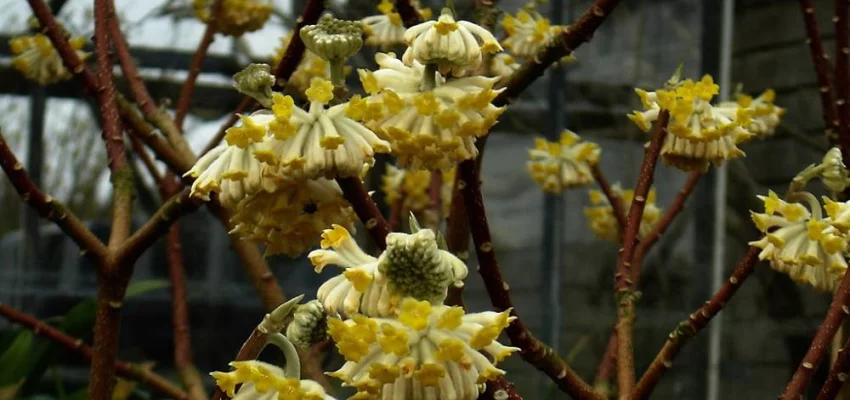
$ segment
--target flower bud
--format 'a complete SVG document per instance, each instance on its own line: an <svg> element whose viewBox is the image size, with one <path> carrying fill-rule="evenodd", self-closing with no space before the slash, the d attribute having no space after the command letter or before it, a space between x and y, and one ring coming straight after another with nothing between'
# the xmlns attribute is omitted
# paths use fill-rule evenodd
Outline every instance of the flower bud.
<svg viewBox="0 0 850 400"><path fill-rule="evenodd" d="M317 300L312 301L298 306L294 313L293 319L286 329L286 337L295 345L300 348L308 348L312 345L322 342L327 338L327 315L325 314L323 305Z"/></svg>
<svg viewBox="0 0 850 400"><path fill-rule="evenodd" d="M341 61L357 53L362 46L363 28L361 22L340 20L325 14L316 25L308 25L300 30L300 36L308 49L327 61Z"/></svg>
<svg viewBox="0 0 850 400"><path fill-rule="evenodd" d="M275 76L270 73L270 67L268 64L252 63L241 71L236 73L233 77L234 81L233 87L241 93L251 97L267 108L272 107L272 87L276 80Z"/></svg>
<svg viewBox="0 0 850 400"><path fill-rule="evenodd" d="M830 190L834 192L843 192L847 186L848 182L848 172L844 163L843 163L841 151L838 147L834 147L828 151L824 157L821 165L823 168L821 175L821 179L824 185Z"/></svg>

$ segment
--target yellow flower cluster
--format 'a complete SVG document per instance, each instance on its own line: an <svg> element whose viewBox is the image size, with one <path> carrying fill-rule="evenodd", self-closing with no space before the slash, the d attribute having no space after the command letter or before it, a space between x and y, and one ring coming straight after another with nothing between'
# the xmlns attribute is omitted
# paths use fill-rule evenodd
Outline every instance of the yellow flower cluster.
<svg viewBox="0 0 850 400"><path fill-rule="evenodd" d="M502 45L516 56L526 58L535 56L540 48L546 44L556 33L565 28L562 26L552 26L550 21L534 10L528 10L523 9L518 10L515 17L506 13L501 23L507 35L502 41Z"/></svg>
<svg viewBox="0 0 850 400"><path fill-rule="evenodd" d="M539 184L546 193L558 194L571 187L586 185L594 180L590 168L598 163L601 153L599 146L591 142L582 142L579 136L568 130L564 130L558 142L550 142L542 138L536 138L535 143L535 148L528 151L530 159L527 164L527 169L533 180Z"/></svg>
<svg viewBox="0 0 850 400"><path fill-rule="evenodd" d="M451 73L458 77L473 71L479 67L483 59L482 54L494 54L503 50L501 46L491 32L480 26L467 21L456 21L451 9L443 8L437 21L429 20L413 26L406 31L403 38L408 47L402 58L407 65L413 65L414 61L424 64L436 64L443 74Z"/></svg>
<svg viewBox="0 0 850 400"><path fill-rule="evenodd" d="M759 97L758 101L747 100L745 96L738 102L727 102L712 106L709 101L718 93L719 88L707 74L699 81L687 80L677 83L673 88L651 92L636 89L645 111L636 111L628 115L642 130L648 131L662 110L669 110L668 134L665 139L661 152L663 160L668 164L684 170L707 170L712 163L719 164L726 160L744 156L744 152L739 149L737 145L754 137L763 137L771 133L779 121L779 116L785 111L772 105L773 97L771 90Z"/></svg>
<svg viewBox="0 0 850 400"><path fill-rule="evenodd" d="M283 371L278 367L261 361L251 360L249 361L236 361L229 363L235 370L231 372L215 372L211 373L218 387L222 389L232 400L251 400L271 398L276 398L280 400L326 400L326 394L321 385L314 381L308 380L303 380L293 377L286 377ZM237 390L238 385L242 386Z"/></svg>
<svg viewBox="0 0 850 400"><path fill-rule="evenodd" d="M407 215L411 212L418 213L431 208L430 188L432 177L432 172L427 170L408 170L389 165L386 172L382 179L382 184L381 188L385 196L386 203L392 206L400 205L399 215ZM456 168L453 168L442 173L440 188L441 215L448 215L450 211L451 200Z"/></svg>
<svg viewBox="0 0 850 400"><path fill-rule="evenodd" d="M621 240L619 226L615 216L613 208L608 200L601 191L591 190L589 195L592 206L584 208L584 213L588 218L590 227L596 236L609 241L620 244ZM638 234L639 239L649 234L661 218L661 210L656 204L656 189L651 189L648 194L647 199ZM634 195L634 190L623 190L619 184L614 184L610 189L620 201L624 214L627 214Z"/></svg>
<svg viewBox="0 0 850 400"><path fill-rule="evenodd" d="M225 35L237 37L242 36L243 34L261 29L268 20L273 10L271 1L267 0L220 0L223 2L220 16L214 20L218 31ZM193 6L196 18L207 24L211 20L212 6L216 0L193 0Z"/></svg>
<svg viewBox="0 0 850 400"><path fill-rule="evenodd" d="M494 366L519 348L502 346L496 341L502 330L508 326L514 318L509 316L509 311L466 314L462 308L442 305L435 306L427 302L406 298L401 304L398 318L370 318L359 315L345 321L329 319L329 332L347 361L341 368L329 375L339 378L348 386L355 387L358 392L353 399L390 398L398 399L425 398L475 400L482 389L479 385L503 375L503 371Z"/></svg>
<svg viewBox="0 0 850 400"><path fill-rule="evenodd" d="M394 3L390 0L381 0L377 7L381 15L367 16L360 21L364 24L364 31L367 36L366 44L374 46L386 47L403 43L406 29L403 25L402 17L395 10ZM418 1L411 1L412 6L416 8L420 15L421 19L426 20L431 18L431 10L427 8L421 8Z"/></svg>
<svg viewBox="0 0 850 400"><path fill-rule="evenodd" d="M833 292L837 287L839 282L847 270L847 263L844 256L847 249L848 233L850 229L850 202L836 202L824 197L824 206L828 216L823 219L821 205L815 197L807 192L794 192L795 196L809 205L808 209L802 204L785 202L771 190L768 196L759 196L765 207L765 213L751 213L755 226L766 235L762 239L749 243L764 250L758 256L763 260L769 260L773 269L787 274L796 281L809 284L821 291Z"/></svg>
<svg viewBox="0 0 850 400"><path fill-rule="evenodd" d="M361 110L367 125L392 145L392 151L399 165L411 169L438 169L447 170L460 161L476 157L477 153L474 143L476 138L486 135L505 108L493 106L492 101L501 91L492 89L497 79L477 76L446 81L436 72L436 86L432 89L422 89L425 67L416 61L410 66L404 64L392 54L377 53L376 60L381 68L374 72L358 70L364 89L371 95L362 102Z"/></svg>
<svg viewBox="0 0 850 400"><path fill-rule="evenodd" d="M13 66L27 78L43 85L51 84L71 78L71 73L65 67L61 58L46 35L42 34L36 34L29 36L21 36L13 38L9 42L11 52L15 55L11 61ZM77 54L80 59L84 61L90 55L81 50L85 44L85 39L81 37L71 37L68 44Z"/></svg>

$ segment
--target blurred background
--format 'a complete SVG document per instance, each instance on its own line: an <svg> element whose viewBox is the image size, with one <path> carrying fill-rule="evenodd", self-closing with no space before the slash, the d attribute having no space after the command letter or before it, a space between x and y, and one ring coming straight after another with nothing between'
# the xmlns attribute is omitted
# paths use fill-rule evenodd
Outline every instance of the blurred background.
<svg viewBox="0 0 850 400"><path fill-rule="evenodd" d="M755 95L767 88L776 89L778 105L789 109L774 137L742 146L748 157L727 164L725 184L715 169L703 178L680 217L645 260L634 347L639 374L650 362L672 329L712 294L713 276L726 277L746 250L746 243L758 237L747 210L761 210L755 195L783 189L798 171L821 158L826 149L817 90L797 0L736 0L731 13L722 13L722 1L700 0L624 0L588 44L577 50L577 61L550 71L509 108L491 134L483 166L484 193L496 251L519 313L531 330L556 348L585 379L592 381L616 315L612 286L618 246L594 237L582 209L589 204L587 189L572 190L562 197L544 196L525 171L525 162L535 136L556 137L564 127L603 147L601 167L611 181L632 187L647 138L624 115L640 105L633 88L658 88L682 62L686 77L697 78L708 72ZM799 362L828 305L829 297L798 285L762 264L712 326L718 340L711 344L708 330L688 345L654 393L659 399L763 399L778 395ZM30 10L24 0L0 0L0 125L13 148L46 192L63 201L103 239L109 234L109 187L95 109L74 81L41 88L24 79L10 64L9 38L27 32ZM42 222L22 204L6 179L1 179L0 198L0 302L60 324L76 336L91 340L95 271L55 226ZM224 369L264 312L230 247L224 230L204 209L181 220L195 361L202 373ZM115 1L132 52L155 98L174 102L204 26L194 18L188 0ZM303 0L274 0L275 13L265 28L236 39L218 36L203 67L185 133L196 151L203 147L242 98L230 86L230 76L249 62L268 62L303 6ZM173 378L171 310L164 244L159 242L137 263L132 296L124 303L120 358L135 362L155 362L155 370ZM31 364L23 396L69 397L87 381L88 367L77 356L46 347L36 337L32 349L45 349ZM326 276L316 275L306 260L275 256L268 260L288 296L306 293L309 299ZM508 377L527 399L566 399L546 378L516 356L505 361ZM88 37L92 34L91 1L51 1L71 33ZM159 205L158 191L138 164L136 222L141 225ZM656 173L657 205L666 208L685 180L685 173L661 165ZM555 22L567 23L584 10L590 1L551 0L540 9ZM329 8L339 17L358 18L377 13L369 0L330 0ZM478 275L472 272L467 280L466 304L472 311L491 309ZM814 0L828 53L834 49L831 1ZM0 355L18 336L19 329L0 319ZM24 368L0 357L0 388ZM524 4L521 0L502 0L497 5L512 14ZM371 49L352 61L359 66L371 66ZM323 362L327 369L339 367L341 358L330 353ZM141 387L127 393L134 398L157 397ZM722 41L724 26L732 33L732 41ZM437 1L422 0L422 4L437 9ZM719 181L726 195L716 196ZM824 379L822 367L815 383Z"/></svg>

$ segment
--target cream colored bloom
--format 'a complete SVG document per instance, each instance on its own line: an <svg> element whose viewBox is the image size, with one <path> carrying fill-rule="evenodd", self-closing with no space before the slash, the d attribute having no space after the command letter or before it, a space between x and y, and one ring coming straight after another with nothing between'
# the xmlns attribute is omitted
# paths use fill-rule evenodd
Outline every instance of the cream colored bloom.
<svg viewBox="0 0 850 400"><path fill-rule="evenodd" d="M261 29L268 20L273 10L271 1L267 0L221 0L223 3L221 13L216 20L216 24L218 32L230 36L239 37L245 33L255 31ZM211 17L212 7L216 0L193 0L193 5L196 17L205 23L209 23Z"/></svg>
<svg viewBox="0 0 850 400"><path fill-rule="evenodd" d="M332 180L319 179L299 181L278 180L273 188L258 191L253 195L245 198L236 205L231 220L234 226L231 232L243 238L267 245L264 253L268 255L281 253L294 257L316 245L322 232L326 227L336 224L353 229L355 215L349 204L344 200L339 186Z"/></svg>
<svg viewBox="0 0 850 400"><path fill-rule="evenodd" d="M785 113L786 109L773 105L776 95L774 90L768 89L755 99L747 95L739 95L736 102L725 102L720 104L721 107L738 107L740 111L739 117L741 125L747 130L759 138L764 138L772 136L780 121L780 117Z"/></svg>
<svg viewBox="0 0 850 400"><path fill-rule="evenodd" d="M499 84L506 84L512 75L519 69L520 65L513 56L507 53L499 53L492 57L491 64L491 71L495 76L499 78Z"/></svg>
<svg viewBox="0 0 850 400"><path fill-rule="evenodd" d="M516 14L516 18L506 13L504 18L501 23L508 36L501 41L503 46L517 56L525 58L535 56L540 48L550 41L558 31L565 28L561 26L552 26L549 20L541 15L536 11L529 11L520 9Z"/></svg>
<svg viewBox="0 0 850 400"><path fill-rule="evenodd" d="M411 169L438 169L447 170L462 160L473 158L478 154L474 144L476 138L486 135L505 108L493 106L492 101L501 90L492 89L497 79L478 76L445 81L438 73L435 80L437 86L432 90L423 90L424 67L416 61L408 67L391 54L378 53L375 58L381 68L374 72L363 70L358 71L365 90L371 94L364 107L367 123L377 133L390 142L399 166Z"/></svg>
<svg viewBox="0 0 850 400"><path fill-rule="evenodd" d="M809 202L810 210L798 203L788 203L779 198L774 192L770 191L768 196L758 196L765 204L765 213L751 213L756 227L766 235L760 240L751 242L750 245L763 249L759 256L760 260L769 260L771 265L775 270L786 273L796 281L809 284L821 291L834 291L847 269L844 254L847 248L846 227L848 204L827 201L828 218L821 218L821 204L812 195L805 192L795 192Z"/></svg>
<svg viewBox="0 0 850 400"><path fill-rule="evenodd" d="M333 87L330 82L319 78L314 78L306 94L311 103L308 111L287 104L286 112L281 114L273 110L255 118L268 126L273 138L265 142L263 150L257 155L266 163L280 169L274 173L294 179L306 179L344 177L360 177L364 170L373 165L375 152L389 152L390 148L389 144L359 122L364 119L361 108L365 107L365 101L356 96L349 102L325 108L333 97Z"/></svg>
<svg viewBox="0 0 850 400"><path fill-rule="evenodd" d="M320 384L311 380L300 380L296 377L286 377L283 370L277 366L260 361L252 360L248 361L236 361L229 363L235 370L231 372L212 372L211 374L216 381L216 385L224 391L232 400L265 400L269 399L294 400L333 400L324 390ZM236 386L241 384L240 388L236 391Z"/></svg>
<svg viewBox="0 0 850 400"><path fill-rule="evenodd" d="M427 302L406 298L401 305L401 312L397 318L369 318L360 316L344 321L331 319L329 331L341 354L348 360L340 369L329 374L342 380L346 386L353 386L359 391L352 399L378 398L387 399L444 399L475 400L482 390L481 384L505 374L494 365L519 349L502 345L496 341L501 331L515 319L509 316L509 311L465 314L462 308L442 305L433 306Z"/></svg>
<svg viewBox="0 0 850 400"><path fill-rule="evenodd" d="M388 0L382 0L377 7L382 14L366 17L361 20L365 27L365 32L367 36L366 44L376 46L384 47L402 43L406 29L403 25L401 17L394 9L394 3Z"/></svg>
<svg viewBox="0 0 850 400"><path fill-rule="evenodd" d="M493 35L483 27L467 21L455 21L450 9L444 7L437 21L426 21L410 28L404 33L404 41L409 47L403 55L403 61L408 65L413 65L414 60L422 64L437 64L442 72L447 74L450 70L455 75L460 76L471 70L479 67L482 61L482 53L496 53L502 50L501 46Z"/></svg>
<svg viewBox="0 0 850 400"><path fill-rule="evenodd" d="M401 200L399 215L409 215L410 212L419 213L431 208L430 188L432 177L432 172L427 170L409 170L388 165L386 172L382 179L381 189L385 195L386 203L392 206L397 206ZM440 191L441 211L443 215L448 215L450 206L455 173L455 168L442 173Z"/></svg>
<svg viewBox="0 0 850 400"><path fill-rule="evenodd" d="M221 204L228 208L233 206L246 197L260 189L262 180L260 163L253 153L266 137L266 127L256 122L253 116L241 116L239 125L230 128L226 131L225 142L202 156L184 176L192 176L195 180L191 189L191 195L208 201L210 192L218 192Z"/></svg>
<svg viewBox="0 0 850 400"><path fill-rule="evenodd" d="M593 181L593 177L590 168L598 163L602 151L597 144L590 142L582 142L579 136L568 130L563 130L559 142L549 142L542 138L537 138L535 142L535 149L529 150L530 161L527 162L527 169L534 181L541 185L545 192L555 194L561 193L568 188L585 185Z"/></svg>
<svg viewBox="0 0 850 400"><path fill-rule="evenodd" d="M322 233L321 250L313 250L308 257L318 273L327 265L336 265L344 270L342 274L328 280L319 288L317 296L329 314L337 313L349 317L359 313L369 316L387 316L394 315L400 299L406 296L413 296L439 304L445 299L448 286L456 283L467 277L466 265L449 252L438 249L433 231L425 229L413 234L391 233L387 236L387 249L377 258L363 252L345 228L335 225Z"/></svg>
<svg viewBox="0 0 850 400"><path fill-rule="evenodd" d="M619 226L615 216L613 208L608 200L601 191L591 190L589 194L592 207L584 207L584 213L588 218L590 227L594 234L603 239L616 243L621 243L621 236ZM638 234L638 239L643 238L650 234L661 217L661 210L656 204L656 189L651 189L647 195L647 199ZM620 201L625 216L627 214L634 195L634 190L623 190L619 184L613 184L610 189Z"/></svg>
<svg viewBox="0 0 850 400"><path fill-rule="evenodd" d="M14 56L11 61L13 66L27 78L43 85L51 84L71 78L71 73L65 67L61 58L46 35L42 34L34 34L36 35L15 37L9 41L10 50ZM89 54L82 51L86 41L83 37L73 37L68 40L70 46L81 60L85 61Z"/></svg>
<svg viewBox="0 0 850 400"><path fill-rule="evenodd" d="M661 152L664 163L685 170L707 170L711 163L719 164L726 160L737 158L746 155L736 145L756 135L741 126L748 121L737 104L712 106L709 102L719 89L708 74L698 82L688 79L678 84L674 89L649 92L638 89L636 91L640 97L645 111L629 113L629 118L643 130L647 132L663 108L671 113L667 133Z"/></svg>

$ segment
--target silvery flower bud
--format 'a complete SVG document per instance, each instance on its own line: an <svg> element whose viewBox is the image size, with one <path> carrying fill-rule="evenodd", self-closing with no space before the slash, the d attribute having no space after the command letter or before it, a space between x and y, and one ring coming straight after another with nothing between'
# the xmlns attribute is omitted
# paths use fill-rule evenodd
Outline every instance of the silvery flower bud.
<svg viewBox="0 0 850 400"><path fill-rule="evenodd" d="M362 46L363 28L361 22L340 20L325 14L316 25L310 25L303 27L300 31L300 36L308 49L327 61L341 61L357 53Z"/></svg>
<svg viewBox="0 0 850 400"><path fill-rule="evenodd" d="M312 301L298 306L295 311L293 316L293 320L288 326L286 330L286 337L295 345L300 348L308 348L312 345L322 342L327 338L327 315L325 314L323 305L317 300Z"/></svg>
<svg viewBox="0 0 850 400"><path fill-rule="evenodd" d="M841 151L838 147L834 147L828 151L824 157L821 165L823 168L821 178L824 185L830 190L834 192L843 192L847 186L848 182L848 172L844 163L843 163Z"/></svg>

